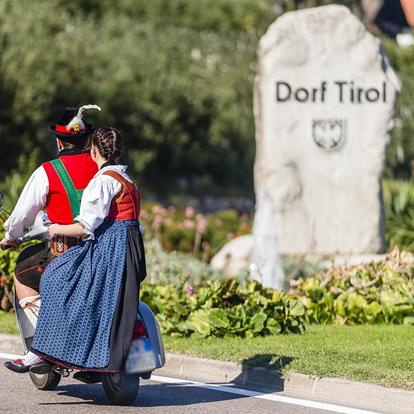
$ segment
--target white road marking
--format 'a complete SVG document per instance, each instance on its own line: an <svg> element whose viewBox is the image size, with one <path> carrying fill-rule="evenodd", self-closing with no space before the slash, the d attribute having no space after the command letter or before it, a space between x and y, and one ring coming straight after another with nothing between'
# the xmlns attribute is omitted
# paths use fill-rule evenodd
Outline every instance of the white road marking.
<svg viewBox="0 0 414 414"><path fill-rule="evenodd" d="M0 352L0 359L4 359L11 360L18 359L23 357L24 356L10 353L4 353Z"/></svg>
<svg viewBox="0 0 414 414"><path fill-rule="evenodd" d="M175 378L152 375L151 380L159 382L188 386L193 386L218 391L250 397L288 404L296 405L324 410L342 414L378 414L376 412L325 403L311 400L307 400L272 394L268 394L244 389L215 384L204 383L195 381L185 380Z"/></svg>
<svg viewBox="0 0 414 414"><path fill-rule="evenodd" d="M288 404L295 405L329 411L341 414L379 414L376 412L353 408L310 400L301 399L278 395L272 394L268 394L250 390L216 384L204 383L195 381L185 380L177 378L152 375L151 380L162 383L172 384L197 387L217 391L249 397ZM0 359L13 359L22 358L21 355L5 353L0 352Z"/></svg>

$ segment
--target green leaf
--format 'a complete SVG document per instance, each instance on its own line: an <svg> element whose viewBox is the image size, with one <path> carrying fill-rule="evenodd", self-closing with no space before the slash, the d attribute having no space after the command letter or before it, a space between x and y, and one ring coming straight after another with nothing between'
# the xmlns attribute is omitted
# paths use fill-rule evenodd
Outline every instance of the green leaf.
<svg viewBox="0 0 414 414"><path fill-rule="evenodd" d="M214 308L216 309L211 309L208 314L208 320L211 325L215 328L227 328L231 325L229 319L226 314L222 309L220 309Z"/></svg>
<svg viewBox="0 0 414 414"><path fill-rule="evenodd" d="M190 315L189 322L187 326L189 330L191 330L203 336L208 336L211 331L211 326L209 322L209 312L205 310L199 310L194 312Z"/></svg>
<svg viewBox="0 0 414 414"><path fill-rule="evenodd" d="M403 322L404 325L414 325L414 316L406 316L408 317L404 317Z"/></svg>
<svg viewBox="0 0 414 414"><path fill-rule="evenodd" d="M305 309L303 305L297 300L290 300L289 307L289 312L291 316L303 316L305 312Z"/></svg>
<svg viewBox="0 0 414 414"><path fill-rule="evenodd" d="M256 333L260 333L264 328L264 325L267 318L267 316L264 312L260 312L258 313L257 313L252 317L250 321L250 325L252 332Z"/></svg>
<svg viewBox="0 0 414 414"><path fill-rule="evenodd" d="M281 329L281 327L278 321L273 318L269 318L266 323L266 327L269 332L274 335L276 335L280 333Z"/></svg>

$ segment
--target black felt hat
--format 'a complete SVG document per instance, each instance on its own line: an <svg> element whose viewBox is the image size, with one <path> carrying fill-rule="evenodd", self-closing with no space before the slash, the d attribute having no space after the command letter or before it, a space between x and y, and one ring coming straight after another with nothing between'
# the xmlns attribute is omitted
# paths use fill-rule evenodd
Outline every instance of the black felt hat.
<svg viewBox="0 0 414 414"><path fill-rule="evenodd" d="M83 119L84 111L90 109L102 110L98 105L85 105L78 108L71 107L67 107L62 115L58 119L56 124L49 126L48 130L63 141L76 144L82 142L86 136L87 136L94 130L94 126L88 123Z"/></svg>

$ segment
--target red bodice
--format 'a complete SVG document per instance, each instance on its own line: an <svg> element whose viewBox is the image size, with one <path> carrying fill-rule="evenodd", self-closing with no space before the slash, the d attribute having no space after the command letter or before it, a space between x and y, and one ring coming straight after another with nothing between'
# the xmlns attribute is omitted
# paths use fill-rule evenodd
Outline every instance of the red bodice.
<svg viewBox="0 0 414 414"><path fill-rule="evenodd" d="M113 198L108 216L108 219L112 221L138 220L140 211L140 196L139 192L134 184L127 180L120 174L114 171L108 170L103 173L103 175L108 175L120 182L122 187L118 194Z"/></svg>
<svg viewBox="0 0 414 414"><path fill-rule="evenodd" d="M52 223L65 224L73 224L73 218L68 196L57 173L50 162L42 164L48 177L49 184L49 188L46 205L46 211L49 219ZM63 155L59 157L66 169L76 189L81 190L85 189L98 170L97 166L93 161L89 153L79 153L81 154Z"/></svg>

